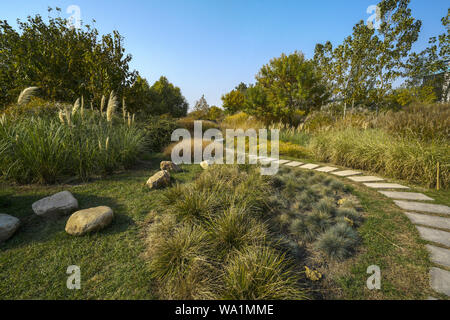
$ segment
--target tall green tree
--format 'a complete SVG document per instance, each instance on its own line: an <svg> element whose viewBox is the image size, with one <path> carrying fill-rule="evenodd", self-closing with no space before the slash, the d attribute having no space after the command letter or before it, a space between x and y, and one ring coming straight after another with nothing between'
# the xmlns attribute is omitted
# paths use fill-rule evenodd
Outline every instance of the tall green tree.
<svg viewBox="0 0 450 320"><path fill-rule="evenodd" d="M447 72L449 67L450 59L450 8L449 8L446 16L441 19L445 32L436 37L431 37L429 40L429 45L426 49L419 53L414 53L410 55L405 74L408 78L407 84L411 87L416 87L424 85L436 87L439 100L447 100L449 96L449 85L445 83L449 81ZM440 75L442 76L433 77L433 75ZM423 82L425 78L425 83Z"/></svg>
<svg viewBox="0 0 450 320"><path fill-rule="evenodd" d="M376 93L373 97L376 99L377 108L383 103L384 99L392 88L392 83L401 76L413 44L417 41L421 26L421 21L413 18L411 14L411 10L408 6L411 0L383 0L378 5L380 10L381 24L374 37L375 46L373 64L373 74Z"/></svg>
<svg viewBox="0 0 450 320"><path fill-rule="evenodd" d="M156 115L169 114L174 117L181 117L186 116L187 112L189 106L186 100L182 94L180 88L175 86L169 82L167 78L162 75L159 80L154 83L150 89L150 101L149 108L145 110L147 114Z"/></svg>
<svg viewBox="0 0 450 320"><path fill-rule="evenodd" d="M225 111L226 114L233 114L244 110L246 103L246 94L239 90L235 89L221 97L223 104L222 106ZM247 87L246 86L245 92L247 91Z"/></svg>
<svg viewBox="0 0 450 320"><path fill-rule="evenodd" d="M282 121L288 123L292 122L299 115L305 114L314 109L317 109L328 99L329 95L327 91L320 72L312 60L307 60L301 52L295 52L289 55L282 54L280 57L272 59L267 65L264 65L256 76L256 85L252 88L247 88L247 94L249 98L247 110L251 113L260 110L263 114L267 114L266 109L269 108L271 117L274 121ZM265 104L257 105L258 102Z"/></svg>
<svg viewBox="0 0 450 320"><path fill-rule="evenodd" d="M136 72L130 70L129 65L131 55L126 54L123 45L123 38L117 31L100 37L97 29L87 25L80 29L68 27L66 19L50 17L47 23L39 14L33 17L29 16L26 21L18 21L18 31L14 30L5 20L0 20L0 105L11 103L21 90L30 86L36 86L40 88L40 93L44 98L52 100L72 101L81 96L99 103L102 95L106 95L113 90L120 94L136 79Z"/></svg>

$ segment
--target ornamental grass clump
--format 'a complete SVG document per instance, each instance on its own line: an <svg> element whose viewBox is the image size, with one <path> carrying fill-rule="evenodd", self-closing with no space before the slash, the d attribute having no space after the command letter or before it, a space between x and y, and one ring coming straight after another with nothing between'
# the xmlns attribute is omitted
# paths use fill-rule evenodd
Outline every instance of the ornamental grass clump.
<svg viewBox="0 0 450 320"><path fill-rule="evenodd" d="M339 223L329 229L320 236L314 244L315 248L322 251L329 257L336 260L342 260L347 258L351 256L359 242L359 238L358 234L352 227L345 223Z"/></svg>
<svg viewBox="0 0 450 320"><path fill-rule="evenodd" d="M145 147L145 132L137 126L131 126L115 121L114 123L105 121L97 112L85 109L82 115L80 111L81 103L78 99L72 110L62 109L51 115L41 116L5 116L4 120L0 122L0 145L4 146L0 151L0 173L7 179L22 183L53 183L74 177L84 180L96 175L104 175L112 173L116 169L128 167L134 163Z"/></svg>

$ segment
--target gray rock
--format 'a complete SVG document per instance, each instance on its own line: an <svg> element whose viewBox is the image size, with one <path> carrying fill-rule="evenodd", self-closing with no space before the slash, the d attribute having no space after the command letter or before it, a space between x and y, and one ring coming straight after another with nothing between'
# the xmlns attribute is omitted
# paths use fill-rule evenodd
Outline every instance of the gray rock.
<svg viewBox="0 0 450 320"><path fill-rule="evenodd" d="M338 168L326 166L327 167L323 167L315 169L316 171L323 172L331 172L337 170L338 170Z"/></svg>
<svg viewBox="0 0 450 320"><path fill-rule="evenodd" d="M8 239L14 234L19 227L20 225L20 220L15 217L5 214L1 214L0 212L0 243L7 240Z"/></svg>
<svg viewBox="0 0 450 320"><path fill-rule="evenodd" d="M343 171L336 171L331 173L338 176L346 177L349 176L358 175L362 173L357 171L351 170L345 170Z"/></svg>
<svg viewBox="0 0 450 320"><path fill-rule="evenodd" d="M148 179L146 183L147 186L151 189L161 188L166 186L170 184L170 175L168 171L166 170L161 170Z"/></svg>
<svg viewBox="0 0 450 320"><path fill-rule="evenodd" d="M437 243L445 246L450 247L450 233L445 231L438 230L424 227L416 226L417 230L418 230L420 235L424 240Z"/></svg>
<svg viewBox="0 0 450 320"><path fill-rule="evenodd" d="M449 229L450 229L450 218L445 218L436 216L432 216L424 214L420 214L408 212L405 212L405 213L412 223L417 224L423 225L436 228Z"/></svg>
<svg viewBox="0 0 450 320"><path fill-rule="evenodd" d="M415 202L396 200L394 200L395 204L401 208L407 210L418 211L432 213L450 215L450 207L443 205L431 204L427 203Z"/></svg>
<svg viewBox="0 0 450 320"><path fill-rule="evenodd" d="M182 170L176 164L171 161L162 161L160 164L160 169L163 170L178 172Z"/></svg>
<svg viewBox="0 0 450 320"><path fill-rule="evenodd" d="M423 201L430 201L435 200L421 193L407 192L384 191L377 191L385 196L394 199L414 200Z"/></svg>
<svg viewBox="0 0 450 320"><path fill-rule="evenodd" d="M431 260L433 263L441 265L450 268L450 250L448 249L438 247L431 245L426 245L427 248L430 253Z"/></svg>
<svg viewBox="0 0 450 320"><path fill-rule="evenodd" d="M42 199L32 204L32 208L35 214L39 216L46 217L54 217L63 215L67 215L72 213L78 209L78 202L69 191L64 191Z"/></svg>
<svg viewBox="0 0 450 320"><path fill-rule="evenodd" d="M109 225L112 221L114 216L112 209L106 206L102 206L78 211L71 215L66 225L65 230L68 234L79 236L92 232L100 230L104 228Z"/></svg>
<svg viewBox="0 0 450 320"><path fill-rule="evenodd" d="M372 182L383 181L384 179L379 177L373 176L352 176L347 178L355 182Z"/></svg>
<svg viewBox="0 0 450 320"><path fill-rule="evenodd" d="M370 188L381 189L408 189L410 188L399 184L391 183L364 183L364 185Z"/></svg>
<svg viewBox="0 0 450 320"><path fill-rule="evenodd" d="M304 169L309 169L311 170L316 168L320 166L316 164L313 164L309 163L311 164L306 164L300 167Z"/></svg>
<svg viewBox="0 0 450 320"><path fill-rule="evenodd" d="M293 161L288 163L287 163L284 165L291 167L295 167L299 166L303 164L302 162Z"/></svg>
<svg viewBox="0 0 450 320"><path fill-rule="evenodd" d="M450 296L450 272L439 268L433 267L430 271L430 283L432 288L437 292Z"/></svg>

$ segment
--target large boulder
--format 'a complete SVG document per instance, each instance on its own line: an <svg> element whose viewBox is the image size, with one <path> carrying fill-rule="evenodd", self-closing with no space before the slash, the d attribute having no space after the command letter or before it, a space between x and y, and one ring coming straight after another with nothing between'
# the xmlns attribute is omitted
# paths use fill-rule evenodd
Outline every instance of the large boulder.
<svg viewBox="0 0 450 320"><path fill-rule="evenodd" d="M166 170L161 170L148 179L146 183L147 186L151 189L155 189L164 187L170 184L170 175L168 171Z"/></svg>
<svg viewBox="0 0 450 320"><path fill-rule="evenodd" d="M162 161L160 164L160 169L163 170L178 172L181 171L180 167L176 165L176 164L171 161Z"/></svg>
<svg viewBox="0 0 450 320"><path fill-rule="evenodd" d="M78 209L78 202L69 191L64 191L42 199L32 204L32 208L35 213L39 216L46 217L55 217L63 215L67 215L72 213Z"/></svg>
<svg viewBox="0 0 450 320"><path fill-rule="evenodd" d="M78 211L72 214L67 222L65 229L67 233L72 235L79 236L92 232L100 230L104 228L109 225L112 221L114 216L112 209L106 206L100 206L94 208L86 209Z"/></svg>
<svg viewBox="0 0 450 320"><path fill-rule="evenodd" d="M15 217L5 214L1 214L0 212L0 243L10 238L20 226L20 220Z"/></svg>

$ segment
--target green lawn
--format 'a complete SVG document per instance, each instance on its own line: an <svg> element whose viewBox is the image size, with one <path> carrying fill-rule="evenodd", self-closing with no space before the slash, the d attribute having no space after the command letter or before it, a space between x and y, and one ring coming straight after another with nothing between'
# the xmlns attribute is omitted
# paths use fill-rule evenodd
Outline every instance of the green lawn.
<svg viewBox="0 0 450 320"><path fill-rule="evenodd" d="M22 225L18 232L8 241L0 245L0 298L6 299L156 299L147 265L142 255L145 250L145 221L162 191L149 191L143 186L146 181L158 168L161 157L155 156L148 159L137 168L104 179L78 185L50 186L12 186L5 183L0 184L0 199L7 199L5 204L0 202L0 212L13 215L21 219ZM428 283L428 270L431 265L423 242L412 224L392 202L375 191L341 177L343 182L353 185L353 192L359 199L365 213L366 220L359 230L364 242L356 256L343 263L341 267L330 275L324 275L325 280L332 283L333 291L324 293L324 297L348 299L426 299L429 295L444 298L432 292ZM70 190L79 201L80 209L102 205L110 206L115 211L115 219L111 226L100 232L82 237L69 236L64 230L67 217L56 220L45 220L35 216L30 207L34 201L63 190ZM382 276L381 291L369 291L366 287L366 268L371 265L380 265ZM66 270L69 265L77 265L81 267L82 290L67 290L66 285L67 275ZM173 178L181 183L190 181L201 172L200 166L184 166L184 172L173 174ZM429 191L425 193L448 205L448 191Z"/></svg>
<svg viewBox="0 0 450 320"><path fill-rule="evenodd" d="M144 222L156 198L160 195L161 191L149 191L143 186L147 179L158 170L160 158L156 157L147 164L138 169L121 173L105 179L79 185L51 186L33 186L13 187L5 184L1 185L0 197L6 195L9 203L0 208L0 212L19 217L23 223L18 232L8 241L0 245L0 298L6 299L154 299L149 273L141 256L144 249L144 244L141 226ZM81 209L102 205L110 206L114 210L115 218L111 226L98 233L81 237L70 236L63 230L68 217L55 220L44 220L35 216L30 206L34 201L63 190L70 190L78 200ZM66 286L67 277L66 270L69 265L78 265L81 269L82 290L68 290ZM172 175L177 181L184 182L189 180L201 170L198 166L187 166L185 172Z"/></svg>

